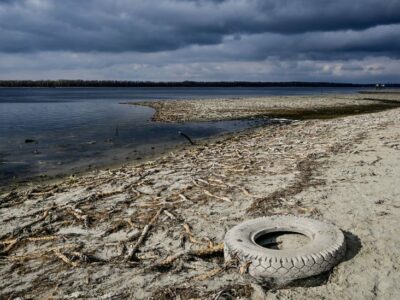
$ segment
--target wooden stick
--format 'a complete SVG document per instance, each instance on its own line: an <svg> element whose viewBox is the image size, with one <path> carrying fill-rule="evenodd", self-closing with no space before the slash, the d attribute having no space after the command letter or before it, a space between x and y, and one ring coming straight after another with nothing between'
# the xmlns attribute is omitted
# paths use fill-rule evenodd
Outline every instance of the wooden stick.
<svg viewBox="0 0 400 300"><path fill-rule="evenodd" d="M180 131L178 131L178 135L179 134L186 138L190 143L190 144L195 145L195 144L188 135L187 135Z"/></svg>
<svg viewBox="0 0 400 300"><path fill-rule="evenodd" d="M224 270L220 268L215 268L217 269L213 269L200 275L195 276L191 278L191 280L198 281L202 281L212 277L222 272Z"/></svg>
<svg viewBox="0 0 400 300"><path fill-rule="evenodd" d="M48 241L58 239L62 237L60 236L43 236L41 237L30 237L26 238L26 240L31 241Z"/></svg>
<svg viewBox="0 0 400 300"><path fill-rule="evenodd" d="M172 202L165 202L165 201L157 203L148 203L138 204L137 206L145 208L147 207L164 206L169 205L173 205L179 203L190 201L190 200L186 199L188 200L179 200Z"/></svg>
<svg viewBox="0 0 400 300"><path fill-rule="evenodd" d="M66 245L54 247L48 249L32 252L31 252L24 255L15 256L17 255L5 257L7 258L4 258L11 261L18 261L28 259L36 258L40 257L49 253L53 253L55 251L59 251L62 249L74 249L79 248L79 245L77 244L68 244Z"/></svg>
<svg viewBox="0 0 400 300"><path fill-rule="evenodd" d="M18 239L18 238L8 240L0 241L1 244L6 245L15 244L19 241L46 241L58 239L61 237L59 236L43 236L41 237L32 237L22 238Z"/></svg>
<svg viewBox="0 0 400 300"><path fill-rule="evenodd" d="M164 214L166 214L170 219L175 220L177 219L174 215L167 210L164 210Z"/></svg>
<svg viewBox="0 0 400 300"><path fill-rule="evenodd" d="M204 193L208 196L221 200L228 202L232 202L232 200L226 197L223 197L217 196L211 193L207 190L204 190Z"/></svg>
<svg viewBox="0 0 400 300"><path fill-rule="evenodd" d="M85 227L88 228L89 226L89 220L88 216L83 214L83 212L79 209L75 209L71 207L70 206L69 211L77 220L83 221Z"/></svg>
<svg viewBox="0 0 400 300"><path fill-rule="evenodd" d="M248 190L244 187L240 187L241 190L245 195L250 196L251 196L251 195Z"/></svg>
<svg viewBox="0 0 400 300"><path fill-rule="evenodd" d="M73 267L77 267L78 265L78 263L72 261L62 253L58 250L53 250L53 252L55 255L56 256L66 263L73 266Z"/></svg>
<svg viewBox="0 0 400 300"><path fill-rule="evenodd" d="M209 181L208 183L207 181L200 178L197 178L197 181L201 182L207 185L209 185Z"/></svg>
<svg viewBox="0 0 400 300"><path fill-rule="evenodd" d="M133 256L134 256L146 237L153 224L155 223L161 213L164 209L164 207L163 207L159 209L155 215L150 221L144 228L138 240L134 246L129 249L128 253L125 258L124 261L128 261L132 260Z"/></svg>
<svg viewBox="0 0 400 300"><path fill-rule="evenodd" d="M200 187L200 185L196 182L194 178L191 177L191 180L194 185L198 187Z"/></svg>
<svg viewBox="0 0 400 300"><path fill-rule="evenodd" d="M192 232L189 224L185 223L183 226L186 234L189 238L189 240L191 243L200 244L205 244L205 243L197 241Z"/></svg>
<svg viewBox="0 0 400 300"><path fill-rule="evenodd" d="M187 197L180 193L179 196L183 201L189 201Z"/></svg>
<svg viewBox="0 0 400 300"><path fill-rule="evenodd" d="M3 252L3 253L7 253L20 241L19 239L15 239L15 240L8 244L7 248L6 246L5 248Z"/></svg>
<svg viewBox="0 0 400 300"><path fill-rule="evenodd" d="M173 255L169 256L165 259L160 262L158 262L151 266L150 268L163 267L167 266L171 264L176 260L184 256L192 256L201 257L210 255L223 252L224 248L224 244L220 243L212 247L208 247L195 250L192 250L192 249L179 252Z"/></svg>

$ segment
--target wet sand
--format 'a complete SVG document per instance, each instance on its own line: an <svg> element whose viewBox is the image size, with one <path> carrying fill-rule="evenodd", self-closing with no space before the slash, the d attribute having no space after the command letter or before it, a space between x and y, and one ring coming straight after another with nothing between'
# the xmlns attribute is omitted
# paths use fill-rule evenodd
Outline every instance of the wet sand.
<svg viewBox="0 0 400 300"><path fill-rule="evenodd" d="M290 124L277 124L205 141L144 163L90 173L82 176L66 178L56 184L43 184L2 194L0 199L1 247L0 294L5 298L21 297L46 298L89 298L116 299L129 297L135 299L213 299L224 294L245 299L320 298L331 299L370 298L395 299L400 296L399 279L399 259L400 229L398 223L400 212L398 179L400 167L400 108L379 112L319 120L296 121ZM237 265L224 265L221 245L225 231L239 222L257 216L274 214L296 214L333 222L345 232L348 248L345 260L331 272L278 289L257 287L246 274L240 276ZM199 100L207 116L221 103L210 100L211 108ZM167 112L160 109L156 118L166 118L174 113L172 108ZM226 115L231 119L243 114L230 105L234 109ZM382 95L382 99L396 100L396 96ZM188 116L199 116L199 111L188 111ZM253 109L253 102L248 102L248 109ZM175 115L170 119L184 121ZM344 104L335 104L336 109Z"/></svg>

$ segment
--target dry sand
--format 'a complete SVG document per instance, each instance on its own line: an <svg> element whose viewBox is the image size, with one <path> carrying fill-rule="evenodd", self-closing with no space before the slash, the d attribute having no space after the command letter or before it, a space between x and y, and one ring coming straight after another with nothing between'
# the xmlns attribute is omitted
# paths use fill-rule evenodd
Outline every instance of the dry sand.
<svg viewBox="0 0 400 300"><path fill-rule="evenodd" d="M400 250L400 204L398 200L400 192L399 178L400 162L400 108L381 112L324 120L311 120L264 127L210 141L202 141L199 145L175 152L140 165L132 165L65 179L57 184L34 186L26 190L17 190L1 196L0 213L2 250L0 276L0 294L6 299L19 297L30 298L155 299L231 299L235 297L243 299L381 299L398 299L400 295ZM246 274L240 276L236 265L224 265L221 244L226 230L239 222L252 217L273 214L292 214L312 217L333 222L345 232L348 248L345 260L331 272L284 287L263 289L253 284Z"/></svg>

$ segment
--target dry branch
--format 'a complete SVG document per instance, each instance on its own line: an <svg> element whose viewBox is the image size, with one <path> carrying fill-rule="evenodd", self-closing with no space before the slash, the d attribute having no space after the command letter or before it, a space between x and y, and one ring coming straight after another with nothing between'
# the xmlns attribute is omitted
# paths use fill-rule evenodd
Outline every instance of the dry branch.
<svg viewBox="0 0 400 300"><path fill-rule="evenodd" d="M69 210L70 213L77 219L81 221L83 221L85 227L88 228L89 226L89 217L87 215L83 214L82 210L70 207Z"/></svg>
<svg viewBox="0 0 400 300"><path fill-rule="evenodd" d="M164 214L166 214L170 219L175 220L177 219L172 213L167 210L164 210Z"/></svg>
<svg viewBox="0 0 400 300"><path fill-rule="evenodd" d="M207 190L204 190L204 193L208 196L212 197L216 199L222 200L228 202L232 202L232 200L227 197L223 197L219 196L213 194Z"/></svg>
<svg viewBox="0 0 400 300"><path fill-rule="evenodd" d="M79 264L70 260L70 259L59 250L53 250L54 255L61 259L63 261L67 264L68 264L74 267L78 267Z"/></svg>
<svg viewBox="0 0 400 300"><path fill-rule="evenodd" d="M192 232L189 224L185 223L183 226L184 230L184 234L188 237L190 242L192 243L199 244L205 244L196 240Z"/></svg>
<svg viewBox="0 0 400 300"><path fill-rule="evenodd" d="M28 253L24 255L18 255L10 256L6 257L7 260L12 261L19 261L27 259L38 258L39 258L49 253L60 252L61 249L76 249L80 247L80 245L76 244L67 244L65 245L59 246L33 252Z"/></svg>
<svg viewBox="0 0 400 300"><path fill-rule="evenodd" d="M195 250L191 249L179 252L173 255L169 256L165 259L152 265L149 269L163 267L170 265L175 261L180 258L185 257L202 257L211 255L219 253L223 253L224 245L225 244L222 243L215 245L212 247L207 247Z"/></svg>
<svg viewBox="0 0 400 300"><path fill-rule="evenodd" d="M179 196L183 201L189 201L187 197L180 193Z"/></svg>
<svg viewBox="0 0 400 300"><path fill-rule="evenodd" d="M164 209L165 208L160 208L155 215L150 221L148 224L146 224L136 244L129 248L128 253L125 258L124 261L131 261L134 256L146 237L149 231L153 225L157 220L159 216Z"/></svg>

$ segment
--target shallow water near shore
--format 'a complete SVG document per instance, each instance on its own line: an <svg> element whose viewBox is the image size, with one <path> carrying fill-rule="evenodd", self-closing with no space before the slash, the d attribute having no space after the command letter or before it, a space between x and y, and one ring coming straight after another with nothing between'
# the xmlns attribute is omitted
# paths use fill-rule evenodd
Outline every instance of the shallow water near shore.
<svg viewBox="0 0 400 300"><path fill-rule="evenodd" d="M175 124L155 123L150 120L155 111L149 107L126 106L119 103L125 102L177 99L233 97L279 95L302 95L328 93L355 93L358 89L351 88L170 88L166 89L158 88L112 88L40 89L23 88L25 89L0 89L0 184L4 185L26 178L42 175L56 175L76 172L84 169L108 165L119 162L138 159L165 151L179 144L188 142L177 131L182 131L194 139L211 137L223 133L239 131L262 124L266 120L203 122L179 123Z"/></svg>

